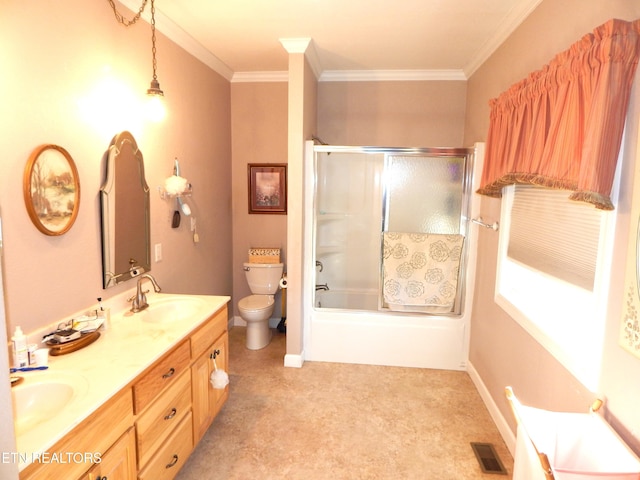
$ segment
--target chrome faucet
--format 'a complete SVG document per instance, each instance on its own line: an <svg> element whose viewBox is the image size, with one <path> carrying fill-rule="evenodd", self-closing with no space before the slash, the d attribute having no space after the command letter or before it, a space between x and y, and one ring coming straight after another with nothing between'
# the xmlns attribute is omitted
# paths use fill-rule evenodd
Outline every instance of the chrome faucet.
<svg viewBox="0 0 640 480"><path fill-rule="evenodd" d="M155 292L159 293L161 290L154 277L150 274L144 274L140 276L137 282L137 289L136 293L137 294L126 300L132 302L131 312L135 313L139 312L145 309L149 306L147 302L146 295L149 291L148 290L144 291L142 289L142 284L145 279L148 279L152 284Z"/></svg>
<svg viewBox="0 0 640 480"><path fill-rule="evenodd" d="M318 291L320 290L327 291L329 290L328 284L326 283L324 284L319 284L315 286L315 290Z"/></svg>

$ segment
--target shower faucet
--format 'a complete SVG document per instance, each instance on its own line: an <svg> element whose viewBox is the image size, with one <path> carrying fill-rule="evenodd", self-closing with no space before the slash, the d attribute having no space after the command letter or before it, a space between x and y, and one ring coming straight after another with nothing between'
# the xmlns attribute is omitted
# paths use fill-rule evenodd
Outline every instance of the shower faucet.
<svg viewBox="0 0 640 480"><path fill-rule="evenodd" d="M329 289L328 285L326 283L324 284L319 284L315 286L315 290L317 291L321 290L326 291L330 290Z"/></svg>
<svg viewBox="0 0 640 480"><path fill-rule="evenodd" d="M316 259L315 266L318 267L319 267L319 272L322 272L323 270L323 266L322 262L321 262L317 260Z"/></svg>

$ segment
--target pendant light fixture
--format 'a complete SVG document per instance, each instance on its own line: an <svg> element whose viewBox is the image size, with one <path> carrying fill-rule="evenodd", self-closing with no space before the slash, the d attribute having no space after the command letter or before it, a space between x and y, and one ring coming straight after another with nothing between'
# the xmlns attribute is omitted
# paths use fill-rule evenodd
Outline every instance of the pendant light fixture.
<svg viewBox="0 0 640 480"><path fill-rule="evenodd" d="M155 11L154 0L150 0L151 2L151 21L152 43L152 55L153 73L153 77L150 83L150 87L147 91L147 95L154 96L164 96L164 93L161 89L158 81L156 72L157 68L156 53L156 47L155 24Z"/></svg>
<svg viewBox="0 0 640 480"><path fill-rule="evenodd" d="M111 7L118 22L124 26L128 27L135 24L140 18L148 1L151 3L151 20L150 20L152 36L152 58L153 76L150 83L150 87L147 91L147 95L154 97L163 97L164 93L159 84L157 77L156 43L155 26L155 9L154 0L147 0L143 0L139 10L131 20L126 19L123 15L118 12L114 0L107 0Z"/></svg>

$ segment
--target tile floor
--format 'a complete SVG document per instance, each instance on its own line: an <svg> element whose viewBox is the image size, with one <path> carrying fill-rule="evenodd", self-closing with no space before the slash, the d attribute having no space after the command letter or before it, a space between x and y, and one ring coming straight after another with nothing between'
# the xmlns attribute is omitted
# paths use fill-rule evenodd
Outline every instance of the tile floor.
<svg viewBox="0 0 640 480"><path fill-rule="evenodd" d="M285 479L289 480L342 479L435 479L439 480L510 479L514 461L466 372L314 362L306 362L301 369L284 367L285 335L276 332L269 346L257 352L244 348L245 328L235 326L230 332L230 396L226 404L200 443L176 478L180 480L220 480ZM469 442L484 442L493 444L509 475L483 474Z"/></svg>

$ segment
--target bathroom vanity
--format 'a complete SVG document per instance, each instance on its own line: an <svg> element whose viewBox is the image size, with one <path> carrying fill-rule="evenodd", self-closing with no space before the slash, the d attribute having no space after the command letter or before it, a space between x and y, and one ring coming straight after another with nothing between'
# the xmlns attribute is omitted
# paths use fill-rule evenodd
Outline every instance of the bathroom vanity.
<svg viewBox="0 0 640 480"><path fill-rule="evenodd" d="M112 316L111 325L96 342L79 351L50 359L48 371L21 373L25 383L14 388L36 388L46 382L52 382L43 392L55 390L54 386L67 382L72 385L73 395L51 417L30 425L20 423L21 417L16 418L16 440L20 463L20 479L80 479L84 480L149 479L169 479L175 476L210 425L228 397L228 386L223 389L214 389L209 380L215 366L227 372L228 352L228 296L177 295L158 294L149 297L149 309L136 314L125 312Z"/></svg>

